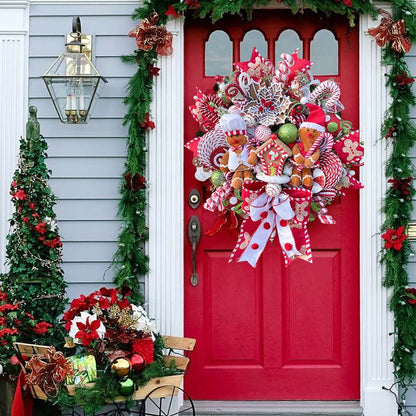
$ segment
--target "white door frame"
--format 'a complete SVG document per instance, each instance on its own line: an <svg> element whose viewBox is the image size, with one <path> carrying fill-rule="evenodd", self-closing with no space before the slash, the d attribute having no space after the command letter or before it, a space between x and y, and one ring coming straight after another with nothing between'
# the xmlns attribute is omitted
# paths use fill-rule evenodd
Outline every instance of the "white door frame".
<svg viewBox="0 0 416 416"><path fill-rule="evenodd" d="M367 33L367 29L379 24L366 14L359 17L360 73L360 123L361 137L365 142L366 153L361 173L361 179L365 187L360 193L360 217L361 357L361 401L366 416L390 416L398 412L393 395L381 388L393 385L394 379L390 357L394 340L388 334L393 329L393 317L388 308L388 292L382 285L382 274L378 254L381 248L380 228L382 221L381 204L386 188L386 180L384 174L384 163L388 157L385 143L379 139L383 116L389 100L385 83L385 69L380 64L381 50ZM162 69L155 82L152 112L157 128L149 134L149 160L147 177L150 184L149 195L149 215L150 237L149 243L150 271L147 283L150 314L155 317L161 333L183 336L184 309L183 298L183 254L185 225L183 221L184 202L183 187L183 114L184 100L183 96L184 80L184 19L180 18L168 22L168 29L174 33L174 54L169 57L161 57L158 64Z"/></svg>

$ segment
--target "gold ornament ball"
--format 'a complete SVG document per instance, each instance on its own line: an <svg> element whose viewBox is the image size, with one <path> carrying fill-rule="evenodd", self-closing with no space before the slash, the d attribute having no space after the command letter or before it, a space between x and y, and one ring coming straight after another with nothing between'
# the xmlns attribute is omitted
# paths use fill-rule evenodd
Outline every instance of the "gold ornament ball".
<svg viewBox="0 0 416 416"><path fill-rule="evenodd" d="M131 363L128 359L124 358L118 358L113 362L111 367L116 376L121 378L129 374L131 370Z"/></svg>

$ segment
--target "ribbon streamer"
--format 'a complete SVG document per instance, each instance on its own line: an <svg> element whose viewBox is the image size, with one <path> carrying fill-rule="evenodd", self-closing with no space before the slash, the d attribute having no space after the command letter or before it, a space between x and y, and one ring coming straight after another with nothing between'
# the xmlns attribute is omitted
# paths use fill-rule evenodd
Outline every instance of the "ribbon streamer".
<svg viewBox="0 0 416 416"><path fill-rule="evenodd" d="M295 240L293 236L291 228L288 221L295 217L295 213L291 206L289 194L282 193L275 197L269 196L264 192L250 204L250 218L245 220L242 225L240 235L235 248L229 260L230 262L240 249L244 250L238 260L238 262L246 261L254 268L268 241L272 237L274 232L277 232L281 246L286 258L291 259L303 255L297 250ZM249 230L247 236L247 229Z"/></svg>

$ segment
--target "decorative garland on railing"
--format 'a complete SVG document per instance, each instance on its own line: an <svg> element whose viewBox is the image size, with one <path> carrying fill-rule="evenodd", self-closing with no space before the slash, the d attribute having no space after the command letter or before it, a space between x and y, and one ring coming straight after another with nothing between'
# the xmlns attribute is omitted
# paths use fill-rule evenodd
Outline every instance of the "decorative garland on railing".
<svg viewBox="0 0 416 416"><path fill-rule="evenodd" d="M409 154L416 139L416 131L409 117L410 107L416 104L416 99L411 90L413 79L410 74L405 59L405 53L416 39L416 10L411 0L392 0L393 16L381 10L382 17L381 25L368 31L384 49L382 63L389 68L386 77L391 99L391 104L386 114L381 134L391 145L391 154L386 166L386 175L389 186L383 206L385 220L382 229L385 245L380 257L385 269L384 285L393 290L390 305L395 317L395 345L392 358L398 383L405 389L416 376L416 368L413 358L416 348L416 290L408 288L407 264L411 253L411 246L405 235L412 213L412 197L415 192L412 182L413 170ZM193 18L203 18L209 16L213 22L220 19L226 14L245 14L247 20L251 18L253 8L268 5L268 0L165 1L148 0L134 12L132 19L142 21L129 35L136 38L138 48L132 55L123 57L124 62L138 64L138 70L130 81L128 95L125 100L128 110L124 120L128 128L127 157L124 176L120 189L122 195L118 212L124 223L114 261L116 272L115 283L120 287L124 285L133 289L133 299L143 301L136 276L148 273L148 258L143 249L149 235L145 217L147 208L145 172L147 148L146 139L147 131L156 127L149 114L152 97L153 78L159 75L159 70L156 66L158 54L167 55L172 53L172 36L164 26L168 18L177 18L189 10ZM282 5L292 8L294 14L307 8L328 14L333 13L347 15L351 26L358 14L369 14L376 18L378 11L370 1L354 0L278 0ZM400 410L403 406L401 398L398 402Z"/></svg>

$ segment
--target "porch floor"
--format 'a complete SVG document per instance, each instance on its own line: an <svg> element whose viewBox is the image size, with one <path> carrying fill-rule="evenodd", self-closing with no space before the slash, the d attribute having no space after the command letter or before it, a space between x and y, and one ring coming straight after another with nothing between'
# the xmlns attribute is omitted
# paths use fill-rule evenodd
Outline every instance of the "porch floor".
<svg viewBox="0 0 416 416"><path fill-rule="evenodd" d="M358 401L333 401L329 402L323 401L226 401L194 401L194 405L196 410L196 416L237 416L246 415L255 416L260 415L289 416L303 416L307 415L320 416L363 416L363 411ZM183 409L189 408L189 402L184 401ZM180 414L192 414L186 412Z"/></svg>

